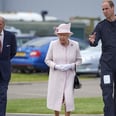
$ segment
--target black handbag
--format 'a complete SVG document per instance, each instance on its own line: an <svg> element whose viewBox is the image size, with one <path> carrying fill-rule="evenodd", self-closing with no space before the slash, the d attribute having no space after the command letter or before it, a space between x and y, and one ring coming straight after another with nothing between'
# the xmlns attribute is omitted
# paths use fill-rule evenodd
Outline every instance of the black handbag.
<svg viewBox="0 0 116 116"><path fill-rule="evenodd" d="M79 77L76 72L76 65L75 68L75 72L74 83L74 87L73 85L74 89L79 89L83 86L82 85L79 80Z"/></svg>

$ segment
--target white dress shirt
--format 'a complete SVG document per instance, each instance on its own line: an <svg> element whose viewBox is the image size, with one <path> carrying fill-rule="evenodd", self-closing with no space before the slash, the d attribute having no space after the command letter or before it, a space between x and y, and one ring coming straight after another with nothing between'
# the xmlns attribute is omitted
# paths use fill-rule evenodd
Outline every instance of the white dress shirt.
<svg viewBox="0 0 116 116"><path fill-rule="evenodd" d="M3 42L4 34L3 29L1 33L0 32L0 37L1 45L2 47L1 48L1 52L3 47Z"/></svg>

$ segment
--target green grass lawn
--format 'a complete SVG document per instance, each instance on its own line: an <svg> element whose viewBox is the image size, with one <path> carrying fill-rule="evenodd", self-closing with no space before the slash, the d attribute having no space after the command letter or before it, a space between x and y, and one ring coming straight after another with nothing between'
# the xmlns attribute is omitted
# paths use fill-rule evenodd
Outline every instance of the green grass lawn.
<svg viewBox="0 0 116 116"><path fill-rule="evenodd" d="M11 84L13 82L34 82L47 81L48 79L48 74L46 73L36 73L28 74L16 73L12 73L11 78L11 82L10 80Z"/></svg>
<svg viewBox="0 0 116 116"><path fill-rule="evenodd" d="M26 74L18 73L12 73L11 78L11 83L14 82L34 82L47 81L48 79L48 73L34 73L28 74L24 73ZM96 78L96 76L82 76L79 78L83 79L87 79Z"/></svg>
<svg viewBox="0 0 116 116"><path fill-rule="evenodd" d="M46 104L46 100L45 98L41 98L39 99L36 98L32 99L20 99L8 100L7 108L7 112L10 113L35 113L46 114L50 114L54 113L54 112L48 109L47 110ZM75 111L71 112L74 114L100 114L104 112L102 112L103 106L103 105L101 97L96 97L98 98L75 98ZM64 113L64 109L62 106L62 113Z"/></svg>

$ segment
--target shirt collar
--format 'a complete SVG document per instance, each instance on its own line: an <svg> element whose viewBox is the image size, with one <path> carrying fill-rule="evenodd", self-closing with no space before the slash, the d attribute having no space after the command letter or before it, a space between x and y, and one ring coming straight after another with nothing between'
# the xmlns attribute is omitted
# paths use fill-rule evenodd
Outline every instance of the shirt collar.
<svg viewBox="0 0 116 116"><path fill-rule="evenodd" d="M1 33L3 36L3 29Z"/></svg>
<svg viewBox="0 0 116 116"><path fill-rule="evenodd" d="M3 29L2 32L1 31L0 35L3 35Z"/></svg>

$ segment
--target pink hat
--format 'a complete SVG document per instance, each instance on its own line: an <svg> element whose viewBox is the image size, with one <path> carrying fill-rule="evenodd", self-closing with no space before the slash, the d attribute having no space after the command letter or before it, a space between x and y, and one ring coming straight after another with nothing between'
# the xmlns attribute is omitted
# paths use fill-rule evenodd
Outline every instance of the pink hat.
<svg viewBox="0 0 116 116"><path fill-rule="evenodd" d="M62 23L64 24L60 24L57 28L56 26L55 33L56 35L60 33L69 33L71 35L74 33L70 31L71 25L71 23L66 24Z"/></svg>

